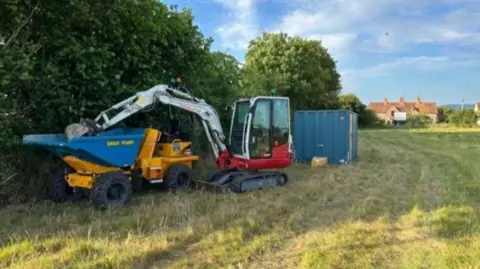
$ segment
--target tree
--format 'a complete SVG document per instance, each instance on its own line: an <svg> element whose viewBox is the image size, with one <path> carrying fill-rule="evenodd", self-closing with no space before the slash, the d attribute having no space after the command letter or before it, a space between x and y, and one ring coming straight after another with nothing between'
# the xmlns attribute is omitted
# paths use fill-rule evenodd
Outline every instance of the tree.
<svg viewBox="0 0 480 269"><path fill-rule="evenodd" d="M360 126L365 127L373 127L378 126L376 127L383 125L377 115L374 111L367 108L364 112L362 116L362 124L359 124Z"/></svg>
<svg viewBox="0 0 480 269"><path fill-rule="evenodd" d="M363 127L373 126L378 123L378 119L376 115L373 111L369 110L366 105L362 103L360 99L356 95L349 93L351 94L343 94L339 95L339 101L341 109L345 109L353 111L359 115L358 124Z"/></svg>
<svg viewBox="0 0 480 269"><path fill-rule="evenodd" d="M343 94L339 95L339 100L341 109L346 109L354 111L359 114L363 112L366 108L366 107L356 95L349 93L351 94Z"/></svg>
<svg viewBox="0 0 480 269"><path fill-rule="evenodd" d="M407 113L407 118L406 125L410 128L421 128L426 126L432 123L432 119L426 115L422 113L417 114Z"/></svg>
<svg viewBox="0 0 480 269"><path fill-rule="evenodd" d="M471 127L475 125L476 125L477 120L477 116L474 110L472 109L467 109L463 110L458 110L452 113L449 118L449 122L454 125L456 126Z"/></svg>
<svg viewBox="0 0 480 269"><path fill-rule="evenodd" d="M277 88L278 94L290 97L292 109L322 109L338 107L338 95L341 89L340 76L336 69L336 63L332 57L319 41L303 39L299 37L290 37L286 34L265 33L260 37L251 41L246 54L246 65L243 71L242 84L245 93L251 95L266 94L270 88Z"/></svg>
<svg viewBox="0 0 480 269"><path fill-rule="evenodd" d="M438 122L441 123L448 123L449 119L449 118L454 112L454 110L450 108L445 106L442 106L438 108Z"/></svg>

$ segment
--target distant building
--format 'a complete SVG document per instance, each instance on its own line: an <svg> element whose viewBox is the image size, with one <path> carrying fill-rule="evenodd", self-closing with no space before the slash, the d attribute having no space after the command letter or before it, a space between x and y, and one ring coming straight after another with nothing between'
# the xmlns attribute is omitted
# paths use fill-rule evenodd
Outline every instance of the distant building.
<svg viewBox="0 0 480 269"><path fill-rule="evenodd" d="M431 118L433 123L437 123L437 113L438 115L437 104L434 102L423 102L418 96L416 102L405 102L403 97L397 102L390 102L387 98L382 102L371 102L368 106L370 110L374 111L379 119L383 120L387 124L393 124L395 112L406 112L414 115L423 113L425 115Z"/></svg>
<svg viewBox="0 0 480 269"><path fill-rule="evenodd" d="M475 105L474 110L478 116L479 114L480 116L480 102L477 102ZM477 125L480 125L480 117L477 117Z"/></svg>

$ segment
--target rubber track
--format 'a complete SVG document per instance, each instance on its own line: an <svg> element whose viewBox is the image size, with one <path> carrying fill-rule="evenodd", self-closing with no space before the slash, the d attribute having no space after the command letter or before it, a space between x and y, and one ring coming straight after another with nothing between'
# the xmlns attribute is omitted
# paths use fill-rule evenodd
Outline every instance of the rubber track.
<svg viewBox="0 0 480 269"><path fill-rule="evenodd" d="M234 192L239 193L251 190L252 189L246 190L242 190L242 184L247 181L256 180L254 181L261 180L265 180L270 178L271 177L277 177L280 175L284 177L285 178L285 182L281 185L277 182L277 186L281 186L285 185L288 181L288 177L287 174L280 172L257 172L259 173L246 174L248 175L241 176L234 179L231 184L231 190Z"/></svg>

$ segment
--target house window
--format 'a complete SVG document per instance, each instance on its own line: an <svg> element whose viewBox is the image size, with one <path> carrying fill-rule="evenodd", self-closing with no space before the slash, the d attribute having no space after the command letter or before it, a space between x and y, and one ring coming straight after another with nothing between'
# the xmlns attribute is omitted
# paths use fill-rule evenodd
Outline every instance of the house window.
<svg viewBox="0 0 480 269"><path fill-rule="evenodd" d="M396 112L392 110L391 113L391 117L394 117L395 113Z"/></svg>

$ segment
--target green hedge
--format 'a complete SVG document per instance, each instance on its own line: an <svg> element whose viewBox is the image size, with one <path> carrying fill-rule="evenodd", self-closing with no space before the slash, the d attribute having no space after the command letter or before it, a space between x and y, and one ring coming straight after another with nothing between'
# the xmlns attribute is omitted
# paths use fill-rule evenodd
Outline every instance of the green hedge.
<svg viewBox="0 0 480 269"><path fill-rule="evenodd" d="M230 55L210 52L211 40L205 37L193 23L193 18L189 10L178 10L154 0L136 1L99 1L93 0L69 1L39 1L0 1L0 33L5 41L0 47L0 135L0 203L6 203L44 197L47 178L57 165L56 159L42 151L27 148L22 145L22 136L26 134L45 133L63 133L65 126L84 117L93 117L101 111L141 90L145 90L157 84L167 82L172 76L183 76L187 86L195 90L195 94L202 98L208 97L211 104L220 109L235 99L238 89L232 77L238 76L239 70L236 60ZM161 107L153 112L134 116L125 123L131 126L154 126L160 129L165 128L166 109Z"/></svg>
<svg viewBox="0 0 480 269"><path fill-rule="evenodd" d="M242 69L236 59L230 55L211 51L212 39L204 36L193 22L193 16L189 9L179 10L174 6L169 7L157 0L104 0L56 0L44 1L19 0L15 1L0 1L0 85L0 204L44 198L49 176L59 165L59 160L42 151L22 146L22 136L26 134L51 133L63 133L65 126L83 117L93 118L101 111L141 90L145 90L157 84L169 82L170 78L180 76L184 78L184 85L192 90L197 97L205 99L218 110L224 129L229 126L230 112L224 114L224 108L238 98L248 95L266 95L271 87L277 87L279 94L291 97L292 109L309 109L332 108L338 104L337 95L341 89L340 80L334 60L320 42L287 37L282 34L266 34L254 41L247 56L249 64ZM167 108L159 107L154 111L135 115L124 122L126 126L135 127L151 126L161 130L166 128ZM199 128L195 152L206 156L211 149ZM181 118L182 124L186 129L190 128L189 117L182 111L174 110L175 115ZM284 51L281 62L272 48ZM304 99L306 93L313 98Z"/></svg>

